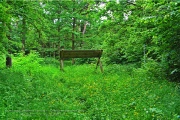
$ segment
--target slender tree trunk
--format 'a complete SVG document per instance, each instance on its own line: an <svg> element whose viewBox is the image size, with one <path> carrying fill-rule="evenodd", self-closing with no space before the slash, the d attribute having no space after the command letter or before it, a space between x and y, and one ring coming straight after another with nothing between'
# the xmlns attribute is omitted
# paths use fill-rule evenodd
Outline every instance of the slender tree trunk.
<svg viewBox="0 0 180 120"><path fill-rule="evenodd" d="M83 38L81 42L81 47L82 47L84 39L84 36L86 29L87 22L85 22L83 27L82 34L82 38Z"/></svg>
<svg viewBox="0 0 180 120"><path fill-rule="evenodd" d="M49 51L48 49L49 55L50 58L52 55L51 51L52 45L51 41L50 43L49 41L49 48L48 46Z"/></svg>
<svg viewBox="0 0 180 120"><path fill-rule="evenodd" d="M60 23L58 26L58 30L57 28L59 34L58 39L58 52L59 56L58 54L59 58L59 62L60 60L60 52L61 48L60 50L61 43L60 32ZM58 22L60 22L60 19L58 17ZM58 11L59 14L62 12Z"/></svg>
<svg viewBox="0 0 180 120"><path fill-rule="evenodd" d="M22 51L24 55L25 53L25 48L26 34L26 21L25 17L23 17L22 24L23 29L22 34Z"/></svg>
<svg viewBox="0 0 180 120"><path fill-rule="evenodd" d="M41 30L37 29L38 34L38 38L40 41L41 47L42 49L41 49L37 48L40 53L41 56L44 57L44 54L43 50L42 50L44 47L44 45L41 35L42 37Z"/></svg>
<svg viewBox="0 0 180 120"><path fill-rule="evenodd" d="M75 37L74 33L72 33L72 50L76 49L75 48ZM75 24L76 20L73 16L73 32L75 31ZM74 57L72 60L72 64L76 63L75 62ZM74 12L74 9L73 10Z"/></svg>
<svg viewBox="0 0 180 120"><path fill-rule="evenodd" d="M12 59L10 55L7 55L6 58L6 67L8 67L8 68L12 66Z"/></svg>
<svg viewBox="0 0 180 120"><path fill-rule="evenodd" d="M53 43L53 47L54 51L53 53L53 57L56 58L56 43Z"/></svg>
<svg viewBox="0 0 180 120"><path fill-rule="evenodd" d="M74 15L72 23L73 24L72 29L73 33L72 31L72 50L76 49L75 48L75 33L74 35L75 29L76 19ZM75 61L73 57L72 60L72 64L75 64ZM72 10L73 14L75 11L75 7L73 5L73 12ZM73 1L73 4L75 4L75 0L71 0Z"/></svg>
<svg viewBox="0 0 180 120"><path fill-rule="evenodd" d="M82 33L84 35L86 30L87 22L85 22L84 25Z"/></svg>
<svg viewBox="0 0 180 120"><path fill-rule="evenodd" d="M44 57L45 57L45 50L44 52L45 46L43 42L42 43L41 47L42 45L42 49L40 49L41 51L41 56Z"/></svg>
<svg viewBox="0 0 180 120"><path fill-rule="evenodd" d="M74 33L72 33L72 50L76 49L75 48L75 37ZM75 31L75 18L73 18L73 32Z"/></svg>

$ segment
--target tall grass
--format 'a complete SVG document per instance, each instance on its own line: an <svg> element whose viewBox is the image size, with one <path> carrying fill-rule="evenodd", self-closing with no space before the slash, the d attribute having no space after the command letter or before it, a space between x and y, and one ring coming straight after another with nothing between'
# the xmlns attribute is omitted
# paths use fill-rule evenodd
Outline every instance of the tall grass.
<svg viewBox="0 0 180 120"><path fill-rule="evenodd" d="M47 58L48 59L40 59L37 54L31 54L25 57L21 56L13 58L13 67L9 69L1 68L0 75L0 119L7 119L65 119L63 120L72 119L96 119L112 119L137 120L142 119L147 120L151 119L158 120L178 120L180 113L180 95L178 85L167 81L163 79L158 79L152 78L146 70L134 68L133 66L126 66L116 65L104 66L104 73L101 73L99 69L95 70L95 64L73 65L65 65L65 72L60 71L59 68L58 61Z"/></svg>

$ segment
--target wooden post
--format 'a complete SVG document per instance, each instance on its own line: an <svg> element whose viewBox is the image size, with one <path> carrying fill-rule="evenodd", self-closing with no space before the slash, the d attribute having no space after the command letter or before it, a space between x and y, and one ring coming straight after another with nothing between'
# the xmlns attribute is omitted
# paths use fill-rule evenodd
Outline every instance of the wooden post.
<svg viewBox="0 0 180 120"><path fill-rule="evenodd" d="M64 71L63 66L63 59L61 59L60 62L60 70Z"/></svg>
<svg viewBox="0 0 180 120"><path fill-rule="evenodd" d="M100 59L99 57L96 65L96 70L98 65L99 65Z"/></svg>
<svg viewBox="0 0 180 120"><path fill-rule="evenodd" d="M100 66L101 72L103 72L102 64L100 60L100 59L99 57L96 65L96 70L99 64Z"/></svg>
<svg viewBox="0 0 180 120"><path fill-rule="evenodd" d="M99 61L100 68L102 73L103 73L103 69L101 61Z"/></svg>

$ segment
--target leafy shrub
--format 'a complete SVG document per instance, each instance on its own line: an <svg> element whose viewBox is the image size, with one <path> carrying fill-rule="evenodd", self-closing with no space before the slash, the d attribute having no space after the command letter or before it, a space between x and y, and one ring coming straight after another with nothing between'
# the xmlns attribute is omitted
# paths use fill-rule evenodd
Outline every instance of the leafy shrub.
<svg viewBox="0 0 180 120"><path fill-rule="evenodd" d="M37 53L31 53L27 56L24 56L20 54L18 57L14 58L13 64L12 71L16 72L20 72L24 74L24 75L29 74L27 75L31 75L40 69L41 65L40 63L44 60L41 58L39 58L39 54Z"/></svg>
<svg viewBox="0 0 180 120"><path fill-rule="evenodd" d="M149 76L153 78L154 76L154 78L158 78L162 79L165 78L165 70L167 69L164 68L165 66L161 64L160 63L155 61L151 59L150 59L145 62L147 63L143 63L141 68L145 71L142 71Z"/></svg>
<svg viewBox="0 0 180 120"><path fill-rule="evenodd" d="M0 68L4 68L5 66L5 55L0 55Z"/></svg>
<svg viewBox="0 0 180 120"><path fill-rule="evenodd" d="M46 57L42 60L44 61L39 62L43 65L50 65L59 66L60 63L58 62L60 61L54 58L48 57Z"/></svg>

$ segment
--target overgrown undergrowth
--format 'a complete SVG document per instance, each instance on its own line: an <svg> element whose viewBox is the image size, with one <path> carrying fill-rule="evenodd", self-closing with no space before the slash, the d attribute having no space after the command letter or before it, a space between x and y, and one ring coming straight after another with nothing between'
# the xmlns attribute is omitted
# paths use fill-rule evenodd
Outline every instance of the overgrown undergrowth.
<svg viewBox="0 0 180 120"><path fill-rule="evenodd" d="M111 119L138 120L143 119L147 120L152 119L157 120L179 120L180 114L180 92L177 83L168 82L168 81L154 77L147 71L143 69L134 68L133 66L126 66L116 65L104 66L104 73L101 73L99 69L95 70L95 64L73 65L65 66L65 72L59 71L58 61L40 59L36 54L32 54L25 57L17 57L12 60L14 64L12 68L8 69L1 67L0 74L0 118L3 119L45 119L84 119L101 119Z"/></svg>

